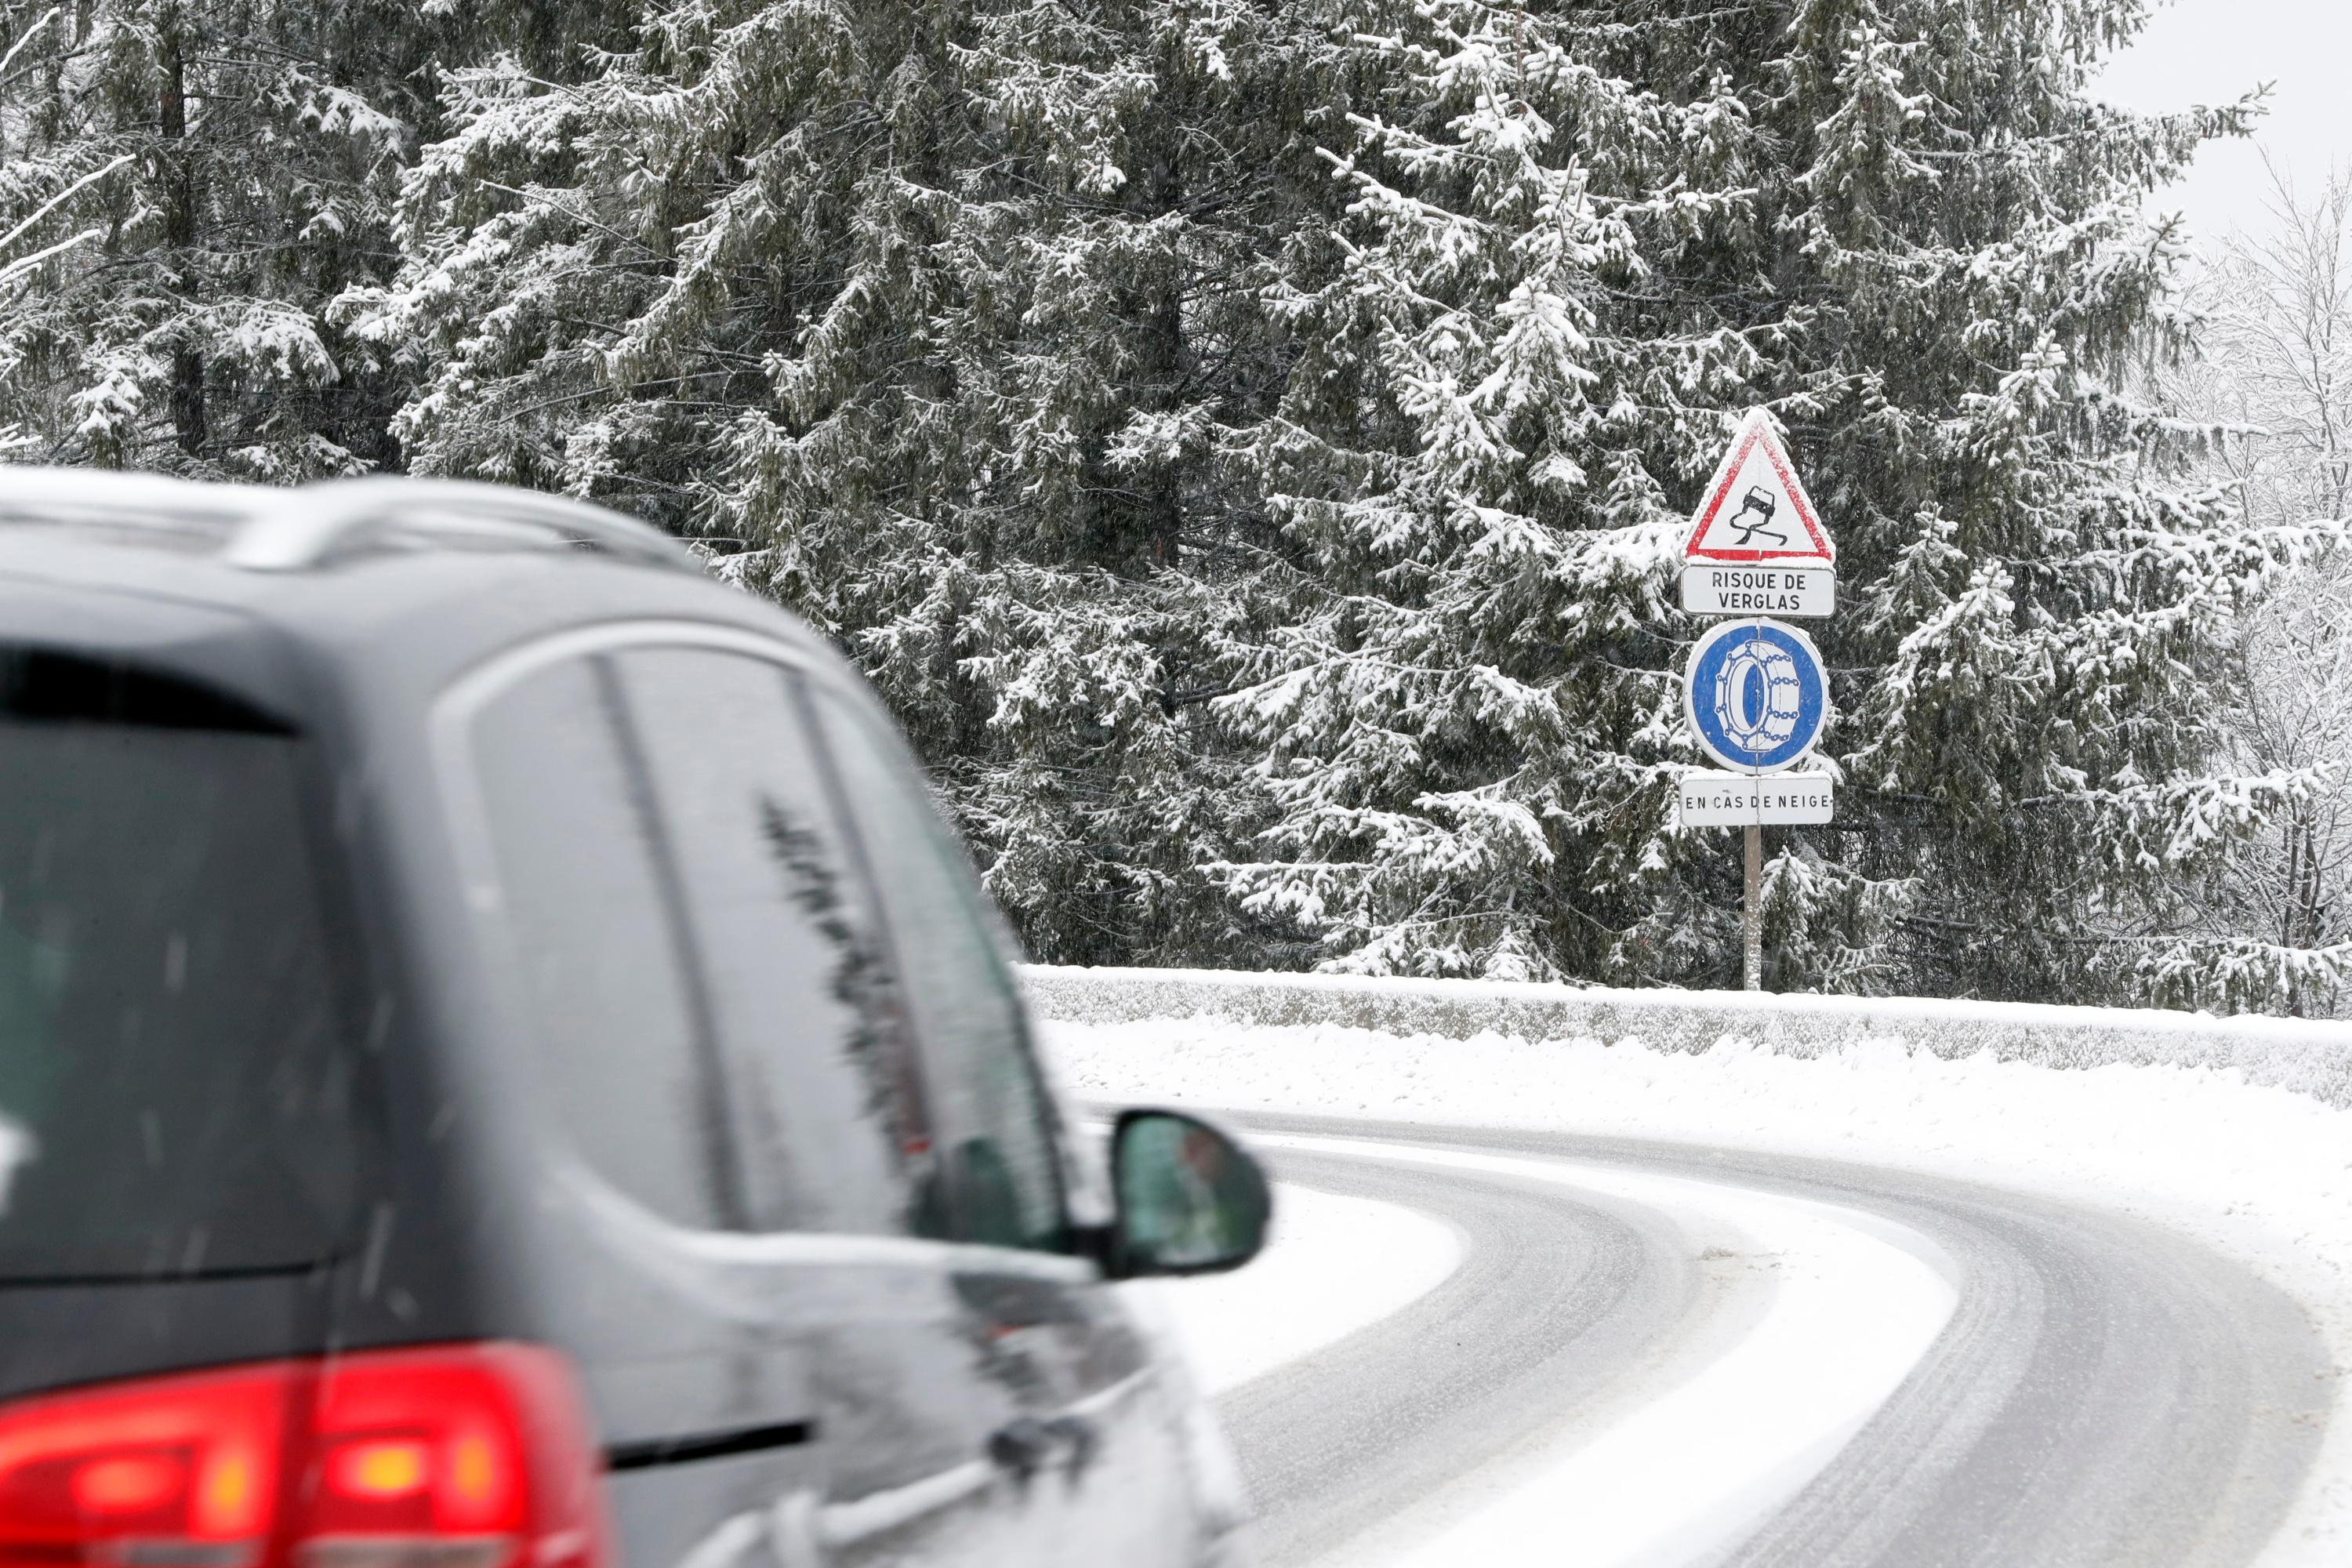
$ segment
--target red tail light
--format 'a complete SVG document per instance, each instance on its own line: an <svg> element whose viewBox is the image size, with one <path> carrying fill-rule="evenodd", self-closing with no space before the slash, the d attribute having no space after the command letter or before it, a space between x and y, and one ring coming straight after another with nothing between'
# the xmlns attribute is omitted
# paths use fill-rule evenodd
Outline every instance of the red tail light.
<svg viewBox="0 0 2352 1568"><path fill-rule="evenodd" d="M150 1379L46 1396L0 1406L0 1567L103 1563L114 1568L608 1568L598 1479L600 1462L583 1406L561 1358L535 1347L486 1344L362 1353Z"/></svg>

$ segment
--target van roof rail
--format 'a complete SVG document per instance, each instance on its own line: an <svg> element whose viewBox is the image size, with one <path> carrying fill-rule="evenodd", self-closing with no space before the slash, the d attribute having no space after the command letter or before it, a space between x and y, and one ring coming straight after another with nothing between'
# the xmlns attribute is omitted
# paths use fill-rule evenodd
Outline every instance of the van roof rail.
<svg viewBox="0 0 2352 1568"><path fill-rule="evenodd" d="M290 489L197 481L151 474L52 467L0 465L0 521L15 520L122 526L180 536L194 544L214 542L219 561L240 569L272 574L323 567L342 554L379 542L428 547L438 538L453 544L506 542L518 547L583 546L632 562L701 573L697 557L671 536L642 521L579 500L508 486L460 480L383 477L319 481Z"/></svg>
<svg viewBox="0 0 2352 1568"><path fill-rule="evenodd" d="M462 538L581 545L643 563L701 573L694 555L670 536L646 523L570 499L511 487L460 480L373 478L319 482L288 490L277 503L257 510L234 534L221 554L226 563L257 572L302 571L323 565L348 549L383 537L428 541L436 533Z"/></svg>

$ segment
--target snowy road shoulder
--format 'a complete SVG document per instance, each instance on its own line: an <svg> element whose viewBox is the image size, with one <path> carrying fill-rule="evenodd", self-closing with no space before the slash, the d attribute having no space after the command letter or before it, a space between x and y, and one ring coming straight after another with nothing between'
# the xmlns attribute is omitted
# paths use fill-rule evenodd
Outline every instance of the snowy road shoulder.
<svg viewBox="0 0 2352 1568"><path fill-rule="evenodd" d="M1440 1285L1461 1262L1463 1239L1444 1222L1400 1205L1322 1192L1285 1182L1277 1184L1275 1232L1265 1251L1246 1268L1235 1273L1153 1284L1206 1392L1220 1393L1281 1366L1309 1358L1318 1351L1398 1311Z"/></svg>

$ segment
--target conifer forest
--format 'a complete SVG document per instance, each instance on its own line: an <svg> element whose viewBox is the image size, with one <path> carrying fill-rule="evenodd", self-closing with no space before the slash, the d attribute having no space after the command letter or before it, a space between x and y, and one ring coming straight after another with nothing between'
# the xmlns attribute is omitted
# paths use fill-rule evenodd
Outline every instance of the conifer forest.
<svg viewBox="0 0 2352 1568"><path fill-rule="evenodd" d="M1769 988L2338 1015L2352 976L2352 579L2340 547L2352 483L2352 192L2305 197L2270 237L2200 252L2158 196L2204 142L2248 132L2258 100L2150 118L2103 100L2096 73L2147 20L2138 0L0 0L0 459L284 483L375 471L491 479L594 500L677 533L721 577L807 618L870 678L908 733L1026 950L1051 963L1205 965L1654 986L1740 983L1738 839L1676 826L1674 781L1703 758L1684 729L1679 670L1705 625L1676 606L1680 538L1728 436L1751 406L1770 411L1838 547L1838 615L1811 627L1832 674L1834 823L1767 830L1762 889Z"/></svg>

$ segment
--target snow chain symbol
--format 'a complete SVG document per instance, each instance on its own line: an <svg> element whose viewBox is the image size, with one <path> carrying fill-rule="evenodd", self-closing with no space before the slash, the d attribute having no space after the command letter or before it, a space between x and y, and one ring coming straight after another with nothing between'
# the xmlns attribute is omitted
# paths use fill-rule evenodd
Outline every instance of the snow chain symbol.
<svg viewBox="0 0 2352 1568"><path fill-rule="evenodd" d="M1683 693L1686 715L1701 748L1720 765L1738 773L1770 773L1793 765L1813 748L1829 719L1828 675L1817 650L1801 631L1779 621L1764 619L1722 625L1700 637L1685 671Z"/></svg>
<svg viewBox="0 0 2352 1568"><path fill-rule="evenodd" d="M1759 756L1786 743L1795 734L1801 714L1803 685L1794 657L1785 648L1758 637L1736 646L1723 663L1716 677L1715 706L1731 740L1743 750Z"/></svg>

